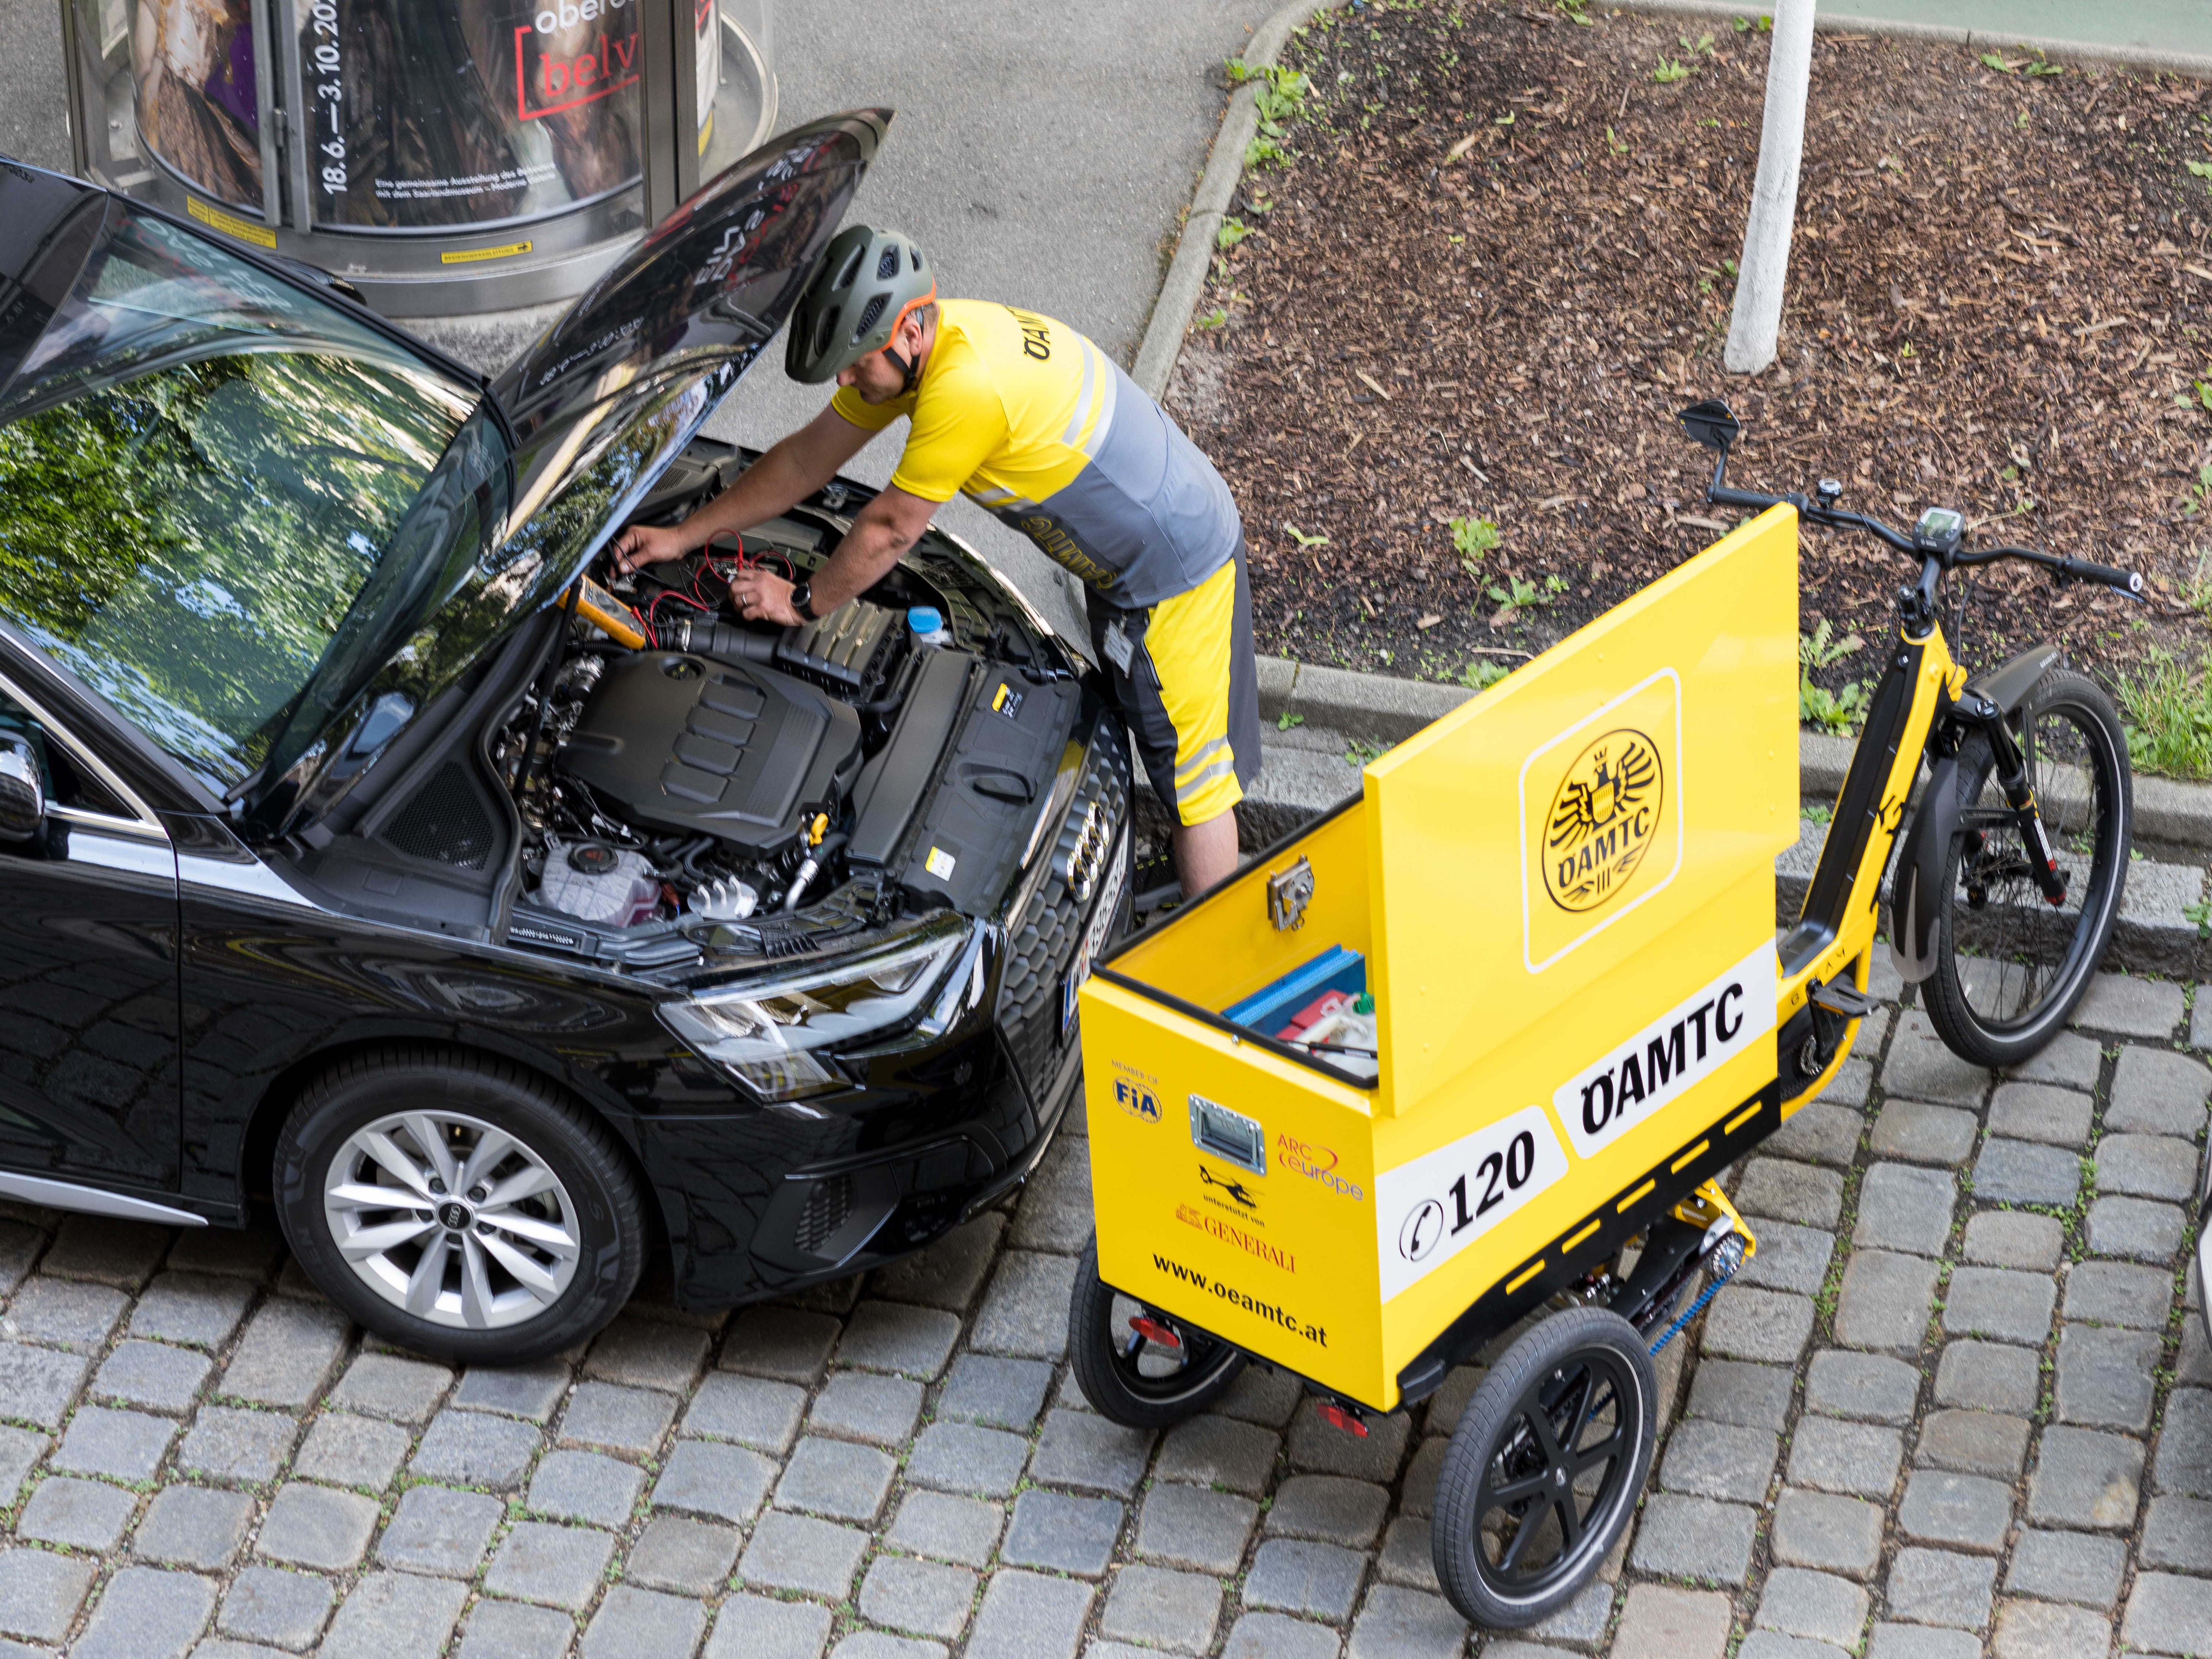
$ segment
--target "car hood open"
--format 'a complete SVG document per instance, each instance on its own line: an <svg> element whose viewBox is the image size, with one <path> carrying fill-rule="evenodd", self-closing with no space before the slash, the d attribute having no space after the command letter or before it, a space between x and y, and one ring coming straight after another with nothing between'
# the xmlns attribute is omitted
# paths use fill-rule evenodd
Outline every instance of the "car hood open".
<svg viewBox="0 0 2212 1659"><path fill-rule="evenodd" d="M271 744L265 765L238 793L247 823L277 835L329 805L434 698L520 621L556 601L611 538L786 320L821 253L836 231L892 117L886 108L828 116L785 133L720 174L651 232L502 372L435 468Z"/></svg>

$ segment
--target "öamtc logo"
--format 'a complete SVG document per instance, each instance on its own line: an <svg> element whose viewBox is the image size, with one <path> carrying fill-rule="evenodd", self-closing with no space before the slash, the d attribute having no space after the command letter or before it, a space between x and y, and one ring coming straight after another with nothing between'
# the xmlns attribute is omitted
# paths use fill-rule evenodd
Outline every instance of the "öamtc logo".
<svg viewBox="0 0 2212 1659"><path fill-rule="evenodd" d="M1552 901L1565 911L1585 912L1606 902L1627 883L1652 843L1661 819L1666 790L1665 770L1657 744L1642 731L1619 726L1589 741L1571 764L1553 796L1545 848L1544 881Z"/></svg>
<svg viewBox="0 0 2212 1659"><path fill-rule="evenodd" d="M1685 799L1691 790L1682 770L1680 676L1670 667L1660 669L1534 747L1522 763L1518 781L1523 964L1530 973L1541 973L1665 890L1682 867Z"/></svg>

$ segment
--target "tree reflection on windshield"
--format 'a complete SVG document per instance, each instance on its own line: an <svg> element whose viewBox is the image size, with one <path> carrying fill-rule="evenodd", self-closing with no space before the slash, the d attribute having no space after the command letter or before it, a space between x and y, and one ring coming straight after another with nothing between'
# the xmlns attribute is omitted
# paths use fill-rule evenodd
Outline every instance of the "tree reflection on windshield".
<svg viewBox="0 0 2212 1659"><path fill-rule="evenodd" d="M112 227L0 410L0 610L221 793L259 765L275 720L299 694L467 410L462 394L343 313L166 226L141 220Z"/></svg>

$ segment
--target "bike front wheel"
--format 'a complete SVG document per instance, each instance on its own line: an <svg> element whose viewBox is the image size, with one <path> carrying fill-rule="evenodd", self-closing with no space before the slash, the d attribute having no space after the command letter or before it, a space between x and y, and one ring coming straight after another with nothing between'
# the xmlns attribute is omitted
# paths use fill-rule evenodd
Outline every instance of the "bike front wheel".
<svg viewBox="0 0 2212 1659"><path fill-rule="evenodd" d="M1994 1068L2017 1065L2040 1050L2063 1027L2101 960L2118 912L2132 842L2131 780L2123 727L2108 696L2087 678L2063 669L2046 675L2032 689L2014 718L2029 782L2066 891L2062 903L2050 904L2034 878L2032 849L2011 815L1986 736L1974 732L1961 744L1958 754L1959 826L1946 854L1940 920L1928 998L1929 1018L1948 1048L1971 1063Z"/></svg>

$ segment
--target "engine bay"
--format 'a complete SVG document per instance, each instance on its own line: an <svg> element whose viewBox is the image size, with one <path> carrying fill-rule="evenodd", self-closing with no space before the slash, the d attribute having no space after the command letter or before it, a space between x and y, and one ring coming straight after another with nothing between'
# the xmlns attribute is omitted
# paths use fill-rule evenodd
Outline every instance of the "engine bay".
<svg viewBox="0 0 2212 1659"><path fill-rule="evenodd" d="M1073 674L1000 623L975 626L976 611L902 562L865 596L809 625L781 629L743 623L727 598L730 577L756 564L796 576L823 561L842 526L793 516L674 562L585 591L536 679L485 743L485 758L521 821L520 877L507 931L512 942L641 968L675 965L708 951L779 956L810 951L916 910L945 906L981 915L1000 902L1045 830L1083 697Z"/></svg>

